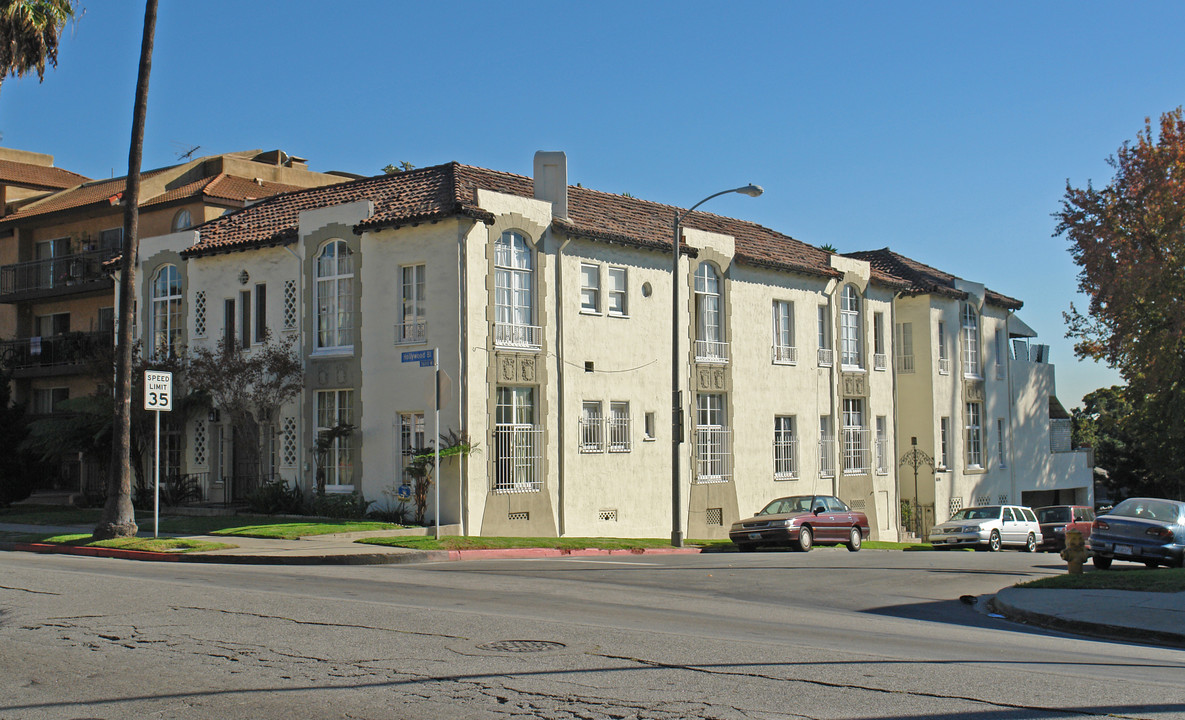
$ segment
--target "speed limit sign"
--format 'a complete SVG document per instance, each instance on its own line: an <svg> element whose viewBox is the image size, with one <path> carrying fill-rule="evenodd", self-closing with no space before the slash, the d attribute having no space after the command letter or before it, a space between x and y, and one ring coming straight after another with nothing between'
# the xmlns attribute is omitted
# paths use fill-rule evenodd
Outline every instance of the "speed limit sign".
<svg viewBox="0 0 1185 720"><path fill-rule="evenodd" d="M145 374L145 387L144 410L171 411L172 397L172 373L167 371L157 371L147 370Z"/></svg>

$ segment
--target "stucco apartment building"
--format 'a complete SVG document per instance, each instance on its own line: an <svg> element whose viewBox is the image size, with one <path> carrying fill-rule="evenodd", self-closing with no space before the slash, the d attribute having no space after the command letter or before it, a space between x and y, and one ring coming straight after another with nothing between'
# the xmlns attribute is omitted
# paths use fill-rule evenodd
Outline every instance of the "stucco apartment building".
<svg viewBox="0 0 1185 720"><path fill-rule="evenodd" d="M29 413L40 416L56 412L60 401L94 392L93 368L88 364L98 348L113 344L114 311L113 278L104 264L122 250L125 177L95 181L52 167L52 156L0 149L0 193L5 199L0 225L0 351L13 371L14 401L26 404ZM255 150L198 158L173 166L143 172L139 229L143 239L194 226L280 192L344 181L353 177L309 171L305 160L281 152ZM86 465L78 458L70 458L63 467L63 476L50 481L64 489L78 490Z"/></svg>
<svg viewBox="0 0 1185 720"><path fill-rule="evenodd" d="M265 472L310 490L315 484L314 442L320 432L344 422L357 428L328 448L326 491L359 491L374 501L404 482L408 452L432 441L431 368L404 361L406 353L437 349L453 390L441 412L441 428L465 433L478 451L441 466L440 521L461 523L467 535L664 536L672 529L671 282L679 283L679 366L686 419L680 451L680 522L688 538L724 537L731 523L775 497L803 493L832 493L869 515L875 538L897 538L892 312L897 285L877 278L866 261L831 254L754 223L697 211L685 219L677 273L672 272L672 223L678 208L570 185L563 153L538 153L533 178L453 163L276 196L202 225L145 242L138 277L139 331L149 342L211 347L227 335L251 352L265 328L297 345L305 370L305 391L280 411L266 432ZM174 472L193 474L211 500L234 499L236 449L225 413L189 418ZM157 322L181 317L179 334L162 333ZM178 280L162 294L161 276Z"/></svg>
<svg viewBox="0 0 1185 720"><path fill-rule="evenodd" d="M1032 341L1038 335L1016 315L1022 302L886 249L849 254L871 265L873 277L898 289L894 303L897 391L897 433L903 454L912 441L934 461L934 467L921 466L916 482L912 467L900 468L900 497L920 505L920 513L910 527L925 532L936 522L942 522L963 506L1010 503L1036 506L1052 504L1093 504L1093 471L1089 451L1071 449L1069 415L1056 397L1053 365L1048 363L1048 347Z"/></svg>

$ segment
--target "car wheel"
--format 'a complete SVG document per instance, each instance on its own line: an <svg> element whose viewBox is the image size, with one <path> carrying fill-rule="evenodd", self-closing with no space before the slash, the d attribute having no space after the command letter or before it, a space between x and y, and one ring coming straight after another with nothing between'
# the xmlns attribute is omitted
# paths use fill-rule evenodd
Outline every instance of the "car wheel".
<svg viewBox="0 0 1185 720"><path fill-rule="evenodd" d="M848 550L852 552L856 552L860 550L862 545L862 531L857 527L853 527L850 531L849 541L847 545Z"/></svg>
<svg viewBox="0 0 1185 720"><path fill-rule="evenodd" d="M799 536L797 544L797 549L802 552L809 552L813 546L813 536L811 528L808 526L803 526L800 530Z"/></svg>
<svg viewBox="0 0 1185 720"><path fill-rule="evenodd" d="M1112 558L1096 555L1093 558L1093 563L1096 568L1102 570L1106 570L1111 567L1112 562Z"/></svg>
<svg viewBox="0 0 1185 720"><path fill-rule="evenodd" d="M988 543L988 549L992 552L998 552L1001 548L1001 538L999 532L995 530L993 530L990 535Z"/></svg>
<svg viewBox="0 0 1185 720"><path fill-rule="evenodd" d="M1036 542L1034 534L1030 533L1027 539L1025 548L1026 552L1032 553L1036 552Z"/></svg>

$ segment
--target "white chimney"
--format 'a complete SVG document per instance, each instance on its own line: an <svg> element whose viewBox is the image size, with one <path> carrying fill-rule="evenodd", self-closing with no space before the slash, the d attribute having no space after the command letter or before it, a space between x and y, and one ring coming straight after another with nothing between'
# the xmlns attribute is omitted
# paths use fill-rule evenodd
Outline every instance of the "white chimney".
<svg viewBox="0 0 1185 720"><path fill-rule="evenodd" d="M567 169L565 152L560 151L537 151L534 157L534 198L551 202L553 217L568 219Z"/></svg>

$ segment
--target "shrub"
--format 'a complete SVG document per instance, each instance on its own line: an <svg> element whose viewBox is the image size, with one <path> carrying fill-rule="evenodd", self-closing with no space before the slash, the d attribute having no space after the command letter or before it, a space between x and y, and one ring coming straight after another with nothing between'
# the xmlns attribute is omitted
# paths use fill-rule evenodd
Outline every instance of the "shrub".
<svg viewBox="0 0 1185 720"><path fill-rule="evenodd" d="M266 482L246 497L248 508L252 513L269 515L278 514L306 514L306 503L303 493L299 487L294 484L290 487L284 479Z"/></svg>
<svg viewBox="0 0 1185 720"><path fill-rule="evenodd" d="M329 494L319 493L313 496L308 508L310 514L318 516L339 519L360 519L366 516L370 502L365 500L361 493L354 492L346 494Z"/></svg>

